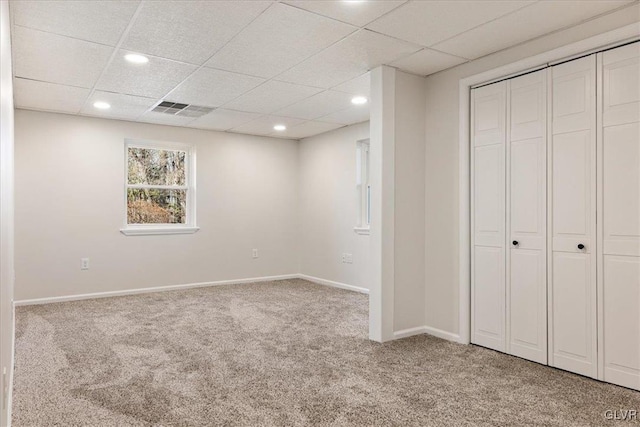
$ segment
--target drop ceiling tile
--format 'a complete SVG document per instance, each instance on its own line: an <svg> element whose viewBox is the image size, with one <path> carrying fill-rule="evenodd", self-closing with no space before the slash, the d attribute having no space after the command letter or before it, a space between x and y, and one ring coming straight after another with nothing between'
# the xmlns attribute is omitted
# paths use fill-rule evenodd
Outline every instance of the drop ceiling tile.
<svg viewBox="0 0 640 427"><path fill-rule="evenodd" d="M82 109L80 114L109 118L115 118L131 120L135 120L157 103L157 99L147 98L100 91L95 91L91 97ZM93 103L98 101L106 102L111 105L111 108L104 110L97 109L93 107Z"/></svg>
<svg viewBox="0 0 640 427"><path fill-rule="evenodd" d="M285 131L287 137L292 138L299 139L317 135L332 130L339 128L343 126L342 124L334 123L330 123L314 121L308 121L301 124L295 126ZM270 135L273 136L282 136L278 133L277 135L275 132Z"/></svg>
<svg viewBox="0 0 640 427"><path fill-rule="evenodd" d="M227 104L223 107L236 110L268 114L301 100L309 97L322 91L322 89L271 80L259 86Z"/></svg>
<svg viewBox="0 0 640 427"><path fill-rule="evenodd" d="M268 78L273 77L332 44L354 31L355 27L290 6L279 3L273 5L246 28L207 62L207 66L220 69Z"/></svg>
<svg viewBox="0 0 640 427"><path fill-rule="evenodd" d="M268 1L151 1L144 3L142 9L123 44L122 48L180 61L201 65L268 7L272 3Z"/></svg>
<svg viewBox="0 0 640 427"><path fill-rule="evenodd" d="M295 83L326 88L332 87L354 78L382 64L387 64L399 58L420 50L419 46L401 41L390 37L365 30L361 30L318 54L308 59L279 76L279 80Z"/></svg>
<svg viewBox="0 0 640 427"><path fill-rule="evenodd" d="M116 45L138 7L139 1L23 1L11 1L11 9L14 24L79 39L112 46Z"/></svg>
<svg viewBox="0 0 640 427"><path fill-rule="evenodd" d="M149 62L145 64L132 64L126 61L123 56L130 52L123 50L119 50L111 64L106 69L95 89L151 98L161 98L194 71L197 67L192 65L155 57L149 57Z"/></svg>
<svg viewBox="0 0 640 427"><path fill-rule="evenodd" d="M311 120L342 110L349 108L353 105L351 102L352 95L341 92L333 91L328 90L303 100L277 111L278 115L282 116L298 118L307 120Z"/></svg>
<svg viewBox="0 0 640 427"><path fill-rule="evenodd" d="M370 120L370 113L369 104L364 105L353 106L345 110L339 111L317 119L324 122L337 123L344 125L349 125Z"/></svg>
<svg viewBox="0 0 640 427"><path fill-rule="evenodd" d="M247 123L260 117L260 114L229 110L221 109L217 109L212 112L195 120L189 124L189 127L193 127L197 128L224 131L241 125Z"/></svg>
<svg viewBox="0 0 640 427"><path fill-rule="evenodd" d="M367 72L353 79L347 81L332 88L334 90L349 93L355 95L370 97L370 72Z"/></svg>
<svg viewBox="0 0 640 427"><path fill-rule="evenodd" d="M234 99L264 82L264 79L230 72L203 67L193 74L179 86L165 97L169 100L182 103L188 103L212 107L218 107Z"/></svg>
<svg viewBox="0 0 640 427"><path fill-rule="evenodd" d="M438 1L411 1L368 25L369 29L398 38L420 44L427 47L487 22L531 4L534 1L520 1L512 0L506 1L446 0Z"/></svg>
<svg viewBox="0 0 640 427"><path fill-rule="evenodd" d="M195 118L189 117L172 115L158 112L149 111L144 114L137 119L137 121L142 122L158 124L176 126L186 126L193 122Z"/></svg>
<svg viewBox="0 0 640 427"><path fill-rule="evenodd" d="M332 1L302 0L295 0L291 1L286 1L285 3L325 16L335 19L357 26L362 27L406 2L408 0L390 1L352 1L336 0Z"/></svg>
<svg viewBox="0 0 640 427"><path fill-rule="evenodd" d="M13 81L14 89L15 103L17 108L21 108L41 110L54 111L77 114L82 107L90 92L90 89L73 87L38 81L15 78Z"/></svg>
<svg viewBox="0 0 640 427"><path fill-rule="evenodd" d="M585 20L622 6L630 1L572 1L566 0L564 1L541 1L525 8L435 45L434 48L460 56L475 59L488 54L517 44L565 27L575 25Z"/></svg>
<svg viewBox="0 0 640 427"><path fill-rule="evenodd" d="M415 74L424 76L458 65L467 61L466 59L440 52L426 48L409 56L400 59L390 64L391 65L405 71Z"/></svg>
<svg viewBox="0 0 640 427"><path fill-rule="evenodd" d="M274 133L273 125L280 124L285 125L288 129L304 122L304 120L293 118L269 115L267 116L262 116L257 119L242 125L232 128L231 131L233 132L258 135L267 135L274 134L274 136L282 137L286 137L287 135L286 131Z"/></svg>
<svg viewBox="0 0 640 427"><path fill-rule="evenodd" d="M12 35L13 69L15 77L20 77L72 86L88 88L92 88L107 63L112 52L113 48L98 44L21 27L14 25Z"/></svg>

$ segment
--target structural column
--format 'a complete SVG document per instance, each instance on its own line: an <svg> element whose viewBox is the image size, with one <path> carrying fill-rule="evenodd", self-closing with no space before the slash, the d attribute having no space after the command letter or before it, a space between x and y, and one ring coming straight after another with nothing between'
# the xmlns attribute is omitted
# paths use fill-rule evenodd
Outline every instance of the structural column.
<svg viewBox="0 0 640 427"><path fill-rule="evenodd" d="M382 66L371 71L370 171L372 212L371 227L372 280L370 294L370 339L382 342L425 332L425 119L426 113L425 78L405 73L388 66Z"/></svg>

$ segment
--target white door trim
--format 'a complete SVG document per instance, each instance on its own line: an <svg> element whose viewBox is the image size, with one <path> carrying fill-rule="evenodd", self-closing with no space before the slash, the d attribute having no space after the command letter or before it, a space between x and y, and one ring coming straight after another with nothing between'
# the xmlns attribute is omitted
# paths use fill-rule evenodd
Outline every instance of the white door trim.
<svg viewBox="0 0 640 427"><path fill-rule="evenodd" d="M594 49L605 49L637 39L640 32L640 24L635 23L573 43L481 73L459 80L459 231L459 325L458 329L459 343L470 344L470 315L471 305L470 298L471 290L470 267L471 236L470 219L470 91L473 86L525 72L587 52L593 53Z"/></svg>

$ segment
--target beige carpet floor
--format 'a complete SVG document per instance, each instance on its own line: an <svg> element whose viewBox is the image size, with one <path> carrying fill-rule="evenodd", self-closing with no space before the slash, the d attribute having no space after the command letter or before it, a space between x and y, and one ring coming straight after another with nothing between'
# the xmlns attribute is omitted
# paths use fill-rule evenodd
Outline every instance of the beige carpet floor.
<svg viewBox="0 0 640 427"><path fill-rule="evenodd" d="M456 344L425 335L383 344L370 342L367 338L368 299L364 295L312 284L301 279L275 282L215 287L18 308L13 413L14 426L276 426L376 426L618 426L639 424L604 419L605 410L640 409L640 393L476 347Z"/></svg>

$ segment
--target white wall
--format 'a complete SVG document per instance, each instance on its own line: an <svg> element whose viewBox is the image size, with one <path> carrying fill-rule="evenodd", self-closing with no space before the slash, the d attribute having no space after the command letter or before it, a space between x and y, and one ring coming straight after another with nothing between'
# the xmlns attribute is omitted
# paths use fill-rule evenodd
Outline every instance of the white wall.
<svg viewBox="0 0 640 427"><path fill-rule="evenodd" d="M0 425L10 425L10 403L13 365L13 300L14 274L13 220L14 216L13 185L13 161L14 139L13 135L14 115L12 81L10 29L8 2L1 0L0 5L0 373L2 380L0 387Z"/></svg>
<svg viewBox="0 0 640 427"><path fill-rule="evenodd" d="M396 70L395 93L395 214L395 237L394 332L425 326L425 316L425 271L424 267L425 247L425 165L424 161L425 151L425 79Z"/></svg>
<svg viewBox="0 0 640 427"><path fill-rule="evenodd" d="M640 21L640 5L636 4L613 13L496 53L428 77L426 81L426 184L425 188L426 202L426 247L425 260L426 286L426 322L427 326L455 334L459 332L458 317L458 270L459 246L458 212L458 159L459 117L459 80L463 78L489 70L627 25Z"/></svg>
<svg viewBox="0 0 640 427"><path fill-rule="evenodd" d="M149 287L279 275L297 273L298 265L297 221L298 187L298 150L296 141L49 113L17 110L15 119L16 167L16 300L134 289ZM163 236L125 236L120 233L124 216L124 138L195 143L197 156L197 225L201 228L196 234ZM81 257L90 257L90 270L80 271ZM252 259L252 248L259 249L259 259Z"/></svg>
<svg viewBox="0 0 640 427"><path fill-rule="evenodd" d="M370 176L372 192L371 243L371 279L369 335L372 340L385 341L421 332L425 320L425 272L424 268L425 240L425 149L424 145L425 125L425 79L386 66L373 69L371 76L371 163Z"/></svg>
<svg viewBox="0 0 640 427"><path fill-rule="evenodd" d="M300 273L307 275L362 288L369 289L370 275L369 260L370 256L368 235L359 235L353 232L358 220L358 195L356 191L356 144L358 140L369 138L369 123L365 122L304 139L299 144L299 157ZM353 254L353 264L342 263L341 257L343 253Z"/></svg>

